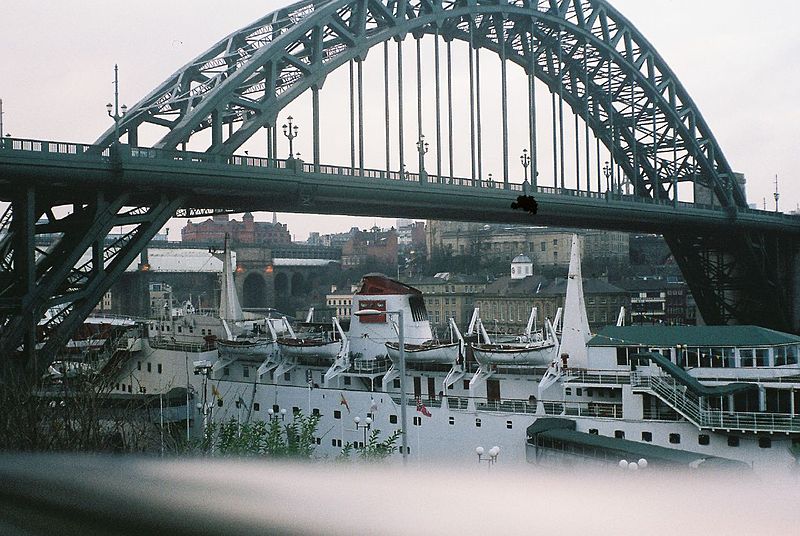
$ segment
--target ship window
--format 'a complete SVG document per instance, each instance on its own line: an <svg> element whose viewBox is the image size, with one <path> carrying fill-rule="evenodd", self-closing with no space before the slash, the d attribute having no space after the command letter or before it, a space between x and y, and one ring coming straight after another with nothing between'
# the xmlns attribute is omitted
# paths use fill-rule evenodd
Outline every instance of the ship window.
<svg viewBox="0 0 800 536"><path fill-rule="evenodd" d="M336 446L337 441L336 439L332 439L332 446L336 447L337 445Z"/></svg>
<svg viewBox="0 0 800 536"><path fill-rule="evenodd" d="M275 414L279 413L280 408L279 405L276 404L272 406L273 411Z"/></svg>
<svg viewBox="0 0 800 536"><path fill-rule="evenodd" d="M256 403L253 404L253 410L256 411L260 411L260 404L256 402Z"/></svg>
<svg viewBox="0 0 800 536"><path fill-rule="evenodd" d="M509 420L506 423L507 430L508 429L513 429L513 422Z"/></svg>
<svg viewBox="0 0 800 536"><path fill-rule="evenodd" d="M587 396L589 397L593 397L594 394L592 389L587 389Z"/></svg>
<svg viewBox="0 0 800 536"><path fill-rule="evenodd" d="M641 435L642 441L647 442L652 442L652 432L647 431L643 431Z"/></svg>
<svg viewBox="0 0 800 536"><path fill-rule="evenodd" d="M224 367L223 371L223 375L225 376L229 376L230 372L229 367Z"/></svg>
<svg viewBox="0 0 800 536"><path fill-rule="evenodd" d="M152 365L149 361L147 364L147 371L148 373L152 372Z"/></svg>
<svg viewBox="0 0 800 536"><path fill-rule="evenodd" d="M679 444L681 439L679 434L675 433L671 433L670 435L669 433L669 442L672 444Z"/></svg>
<svg viewBox="0 0 800 536"><path fill-rule="evenodd" d="M178 333L182 333L182 327L180 326L179 325L177 329Z"/></svg>
<svg viewBox="0 0 800 536"><path fill-rule="evenodd" d="M218 398L217 401L217 405L220 407L222 407L224 403L223 399L222 398Z"/></svg>
<svg viewBox="0 0 800 536"><path fill-rule="evenodd" d="M625 437L625 432L621 430L616 430L614 433L615 438L620 439L624 439Z"/></svg>
<svg viewBox="0 0 800 536"><path fill-rule="evenodd" d="M347 376L345 376L344 379L344 385L351 385L351 378Z"/></svg>
<svg viewBox="0 0 800 536"><path fill-rule="evenodd" d="M334 419L341 419L341 411L339 410L334 410Z"/></svg>
<svg viewBox="0 0 800 536"><path fill-rule="evenodd" d="M572 388L566 388L565 391L565 395L570 396L572 394L571 389Z"/></svg>
<svg viewBox="0 0 800 536"><path fill-rule="evenodd" d="M422 423L421 417L416 417L416 415L413 419L413 424L416 426L421 426L421 421Z"/></svg>
<svg viewBox="0 0 800 536"><path fill-rule="evenodd" d="M248 366L243 366L242 369L242 374L244 378L249 378L250 375L249 368Z"/></svg>
<svg viewBox="0 0 800 536"><path fill-rule="evenodd" d="M390 424L397 424L398 420L397 415L391 415L390 414L389 419Z"/></svg>
<svg viewBox="0 0 800 536"><path fill-rule="evenodd" d="M401 384L400 386L401 382L400 379L395 379L393 382L393 387L396 388L400 388Z"/></svg>
<svg viewBox="0 0 800 536"><path fill-rule="evenodd" d="M481 420L480 418L476 418L475 421L475 426L477 427L481 427Z"/></svg>
<svg viewBox="0 0 800 536"><path fill-rule="evenodd" d="M469 390L469 380L464 380L463 383L463 389L465 390Z"/></svg>
<svg viewBox="0 0 800 536"><path fill-rule="evenodd" d="M577 388L576 391L576 395L578 396L582 396L583 394L583 389L581 388Z"/></svg>
<svg viewBox="0 0 800 536"><path fill-rule="evenodd" d="M127 389L128 393L132 393L132 385L130 384L128 384Z"/></svg>
<svg viewBox="0 0 800 536"><path fill-rule="evenodd" d="M758 443L760 448L771 448L771 439L768 437L760 437Z"/></svg>
<svg viewBox="0 0 800 536"><path fill-rule="evenodd" d="M162 372L162 364L157 364L157 371L160 375Z"/></svg>
<svg viewBox="0 0 800 536"><path fill-rule="evenodd" d="M290 372L286 372L285 374L284 372L284 379L285 381L289 381L291 380L291 376Z"/></svg>
<svg viewBox="0 0 800 536"><path fill-rule="evenodd" d="M316 416L320 416L320 409L318 408L313 408L312 413L312 415Z"/></svg>
<svg viewBox="0 0 800 536"><path fill-rule="evenodd" d="M137 361L137 370L141 371L142 369L142 365L140 360L138 363Z"/></svg>
<svg viewBox="0 0 800 536"><path fill-rule="evenodd" d="M315 440L316 444L319 445L321 444L321 438L317 437Z"/></svg>
<svg viewBox="0 0 800 536"><path fill-rule="evenodd" d="M449 423L450 425L454 425L455 424L455 420L453 416L449 417Z"/></svg>
<svg viewBox="0 0 800 536"><path fill-rule="evenodd" d="M710 443L710 436L706 434L700 434L698 437L698 444L701 445L709 445Z"/></svg>
<svg viewBox="0 0 800 536"><path fill-rule="evenodd" d="M293 406L292 411L293 415L296 415L300 413L300 408L296 406Z"/></svg>
<svg viewBox="0 0 800 536"><path fill-rule="evenodd" d="M589 429L588 433L591 435L599 435L599 433L598 429Z"/></svg>
<svg viewBox="0 0 800 536"><path fill-rule="evenodd" d="M735 436L728 436L727 441L728 446L733 447L738 447L740 443L739 437Z"/></svg>

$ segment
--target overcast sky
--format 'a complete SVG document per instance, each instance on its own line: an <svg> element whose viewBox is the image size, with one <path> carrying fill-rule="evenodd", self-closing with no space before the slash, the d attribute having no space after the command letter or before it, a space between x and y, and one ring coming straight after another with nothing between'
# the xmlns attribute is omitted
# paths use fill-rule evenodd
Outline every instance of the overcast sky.
<svg viewBox="0 0 800 536"><path fill-rule="evenodd" d="M121 101L131 106L179 68L226 35L288 2L272 0L187 0L119 2L104 0L42 0L0 4L0 96L4 104L4 130L16 137L92 142L110 125L104 106L113 99L113 64L120 64ZM615 0L611 3L631 20L664 57L701 110L732 166L748 176L748 200L761 206L764 198L773 209L774 176L779 174L782 210L793 210L800 202L800 185L793 184L794 175L800 167L800 101L798 95L800 72L795 66L800 53L800 36L796 24L800 17L800 1L753 2L748 0ZM296 239L305 239L309 231L331 232L393 222L369 218L319 217L280 215ZM485 156L486 165L498 176L502 167ZM294 104L301 119L308 115L301 100ZM382 152L367 156L381 163ZM349 153L336 163L349 162ZM406 144L415 141L413 132Z"/></svg>

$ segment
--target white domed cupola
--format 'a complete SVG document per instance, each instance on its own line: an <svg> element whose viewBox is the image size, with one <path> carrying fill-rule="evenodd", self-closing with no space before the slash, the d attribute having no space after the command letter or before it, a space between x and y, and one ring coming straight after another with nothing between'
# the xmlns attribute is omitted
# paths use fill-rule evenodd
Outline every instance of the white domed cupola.
<svg viewBox="0 0 800 536"><path fill-rule="evenodd" d="M526 255L520 254L513 259L511 265L511 280L520 280L533 275L533 264L530 258Z"/></svg>

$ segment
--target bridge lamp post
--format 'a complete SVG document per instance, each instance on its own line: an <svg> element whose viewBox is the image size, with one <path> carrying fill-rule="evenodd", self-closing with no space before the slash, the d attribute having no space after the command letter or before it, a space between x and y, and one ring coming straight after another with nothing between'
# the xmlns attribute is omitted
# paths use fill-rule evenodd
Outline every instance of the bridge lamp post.
<svg viewBox="0 0 800 536"><path fill-rule="evenodd" d="M293 145L293 140L297 137L299 128L298 126L292 124L293 119L292 116L288 116L288 125L283 123L282 127L284 136L289 140L289 158L290 160L294 158Z"/></svg>
<svg viewBox="0 0 800 536"><path fill-rule="evenodd" d="M607 160L604 164L603 171L606 181L607 191L611 191L610 178L611 180L612 169L609 162Z"/></svg>
<svg viewBox="0 0 800 536"><path fill-rule="evenodd" d="M372 317L382 315L396 315L398 320L399 371L400 380L401 416L401 452L403 464L407 466L408 458L407 433L407 402L406 385L405 362L404 337L404 318L402 309L394 311L381 311L373 309L365 309L354 312L355 316L360 317Z"/></svg>
<svg viewBox="0 0 800 536"><path fill-rule="evenodd" d="M420 181L424 183L427 178L427 174L425 170L425 154L427 154L429 149L429 143L424 141L424 135L420 135L420 137L416 144L419 156L419 169Z"/></svg>
<svg viewBox="0 0 800 536"><path fill-rule="evenodd" d="M528 180L528 168L531 162L530 154L529 156L527 149L523 149L522 153L520 157L520 161L524 171L524 177L523 190L527 192Z"/></svg>
<svg viewBox="0 0 800 536"><path fill-rule="evenodd" d="M114 104L110 103L106 105L108 116L114 120L115 126L115 144L119 144L120 134L119 123L126 113L127 111L127 107L124 103L120 109L119 104L119 90L118 67L116 63L114 69Z"/></svg>

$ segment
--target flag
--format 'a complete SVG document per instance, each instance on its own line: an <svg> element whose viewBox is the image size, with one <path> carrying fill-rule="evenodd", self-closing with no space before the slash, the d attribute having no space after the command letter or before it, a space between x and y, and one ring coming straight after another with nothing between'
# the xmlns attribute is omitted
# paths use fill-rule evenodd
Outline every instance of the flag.
<svg viewBox="0 0 800 536"><path fill-rule="evenodd" d="M346 399L342 393L340 393L341 401L340 400L340 405L344 405L346 408L348 412L348 414L350 413L350 409L348 401Z"/></svg>
<svg viewBox="0 0 800 536"><path fill-rule="evenodd" d="M222 398L221 394L217 388L216 385L212 384L211 389L212 395L218 399L221 400Z"/></svg>
<svg viewBox="0 0 800 536"><path fill-rule="evenodd" d="M417 398L417 401L416 410L421 413L425 416L427 417L431 417L432 415L426 407L422 402L420 398Z"/></svg>

